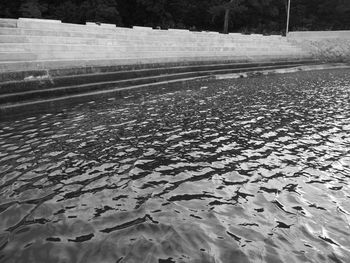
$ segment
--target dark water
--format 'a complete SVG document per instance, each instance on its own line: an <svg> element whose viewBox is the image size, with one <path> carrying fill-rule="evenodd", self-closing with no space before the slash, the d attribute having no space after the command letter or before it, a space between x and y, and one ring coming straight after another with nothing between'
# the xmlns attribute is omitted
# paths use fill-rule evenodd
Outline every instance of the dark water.
<svg viewBox="0 0 350 263"><path fill-rule="evenodd" d="M176 90L150 92L132 92L125 99L79 106L58 114L50 114L0 123L0 262L238 262L350 262L350 70L330 70L210 82L194 83L191 89L183 86Z"/></svg>

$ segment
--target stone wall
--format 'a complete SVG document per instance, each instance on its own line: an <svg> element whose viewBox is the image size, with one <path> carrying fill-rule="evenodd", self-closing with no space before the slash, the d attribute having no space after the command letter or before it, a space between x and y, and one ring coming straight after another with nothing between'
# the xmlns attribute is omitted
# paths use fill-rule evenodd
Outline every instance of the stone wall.
<svg viewBox="0 0 350 263"><path fill-rule="evenodd" d="M292 32L288 34L288 40L296 45L300 46L303 50L312 54L316 58L324 61L331 62L345 62L350 61L350 31L304 31L300 32Z"/></svg>
<svg viewBox="0 0 350 263"><path fill-rule="evenodd" d="M193 32L186 30L171 29L167 30L155 30L151 28L143 27L124 28L109 24L85 23L87 25L67 24L57 20L21 19L0 19L0 72L6 71L57 68L77 66L96 66L164 63L169 63L229 61L245 62L295 60L311 59L311 54L281 36L266 36L254 34L250 35L236 34L220 34L216 32Z"/></svg>

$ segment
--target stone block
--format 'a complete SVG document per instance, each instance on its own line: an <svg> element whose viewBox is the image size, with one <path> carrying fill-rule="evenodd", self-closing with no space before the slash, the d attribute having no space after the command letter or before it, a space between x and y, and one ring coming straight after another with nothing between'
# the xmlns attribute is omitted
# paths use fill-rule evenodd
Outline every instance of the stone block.
<svg viewBox="0 0 350 263"><path fill-rule="evenodd" d="M153 30L153 28L151 27L135 26L131 27L136 30Z"/></svg>
<svg viewBox="0 0 350 263"><path fill-rule="evenodd" d="M59 20L53 20L37 19L23 18L19 18L17 23L17 27L20 28L28 28L37 29L52 28L56 29L61 25L61 21Z"/></svg>
<svg viewBox="0 0 350 263"><path fill-rule="evenodd" d="M29 52L0 52L0 60L1 62L12 61L27 61L36 60L37 58L38 57L34 54Z"/></svg>
<svg viewBox="0 0 350 263"><path fill-rule="evenodd" d="M86 22L86 25L89 26L96 26L100 27L109 28L115 29L116 27L116 25L114 24L99 23L97 22Z"/></svg>
<svg viewBox="0 0 350 263"><path fill-rule="evenodd" d="M15 44L11 43L13 44L4 43L0 43L0 52L23 52L25 51L24 44L20 44L16 43Z"/></svg>
<svg viewBox="0 0 350 263"><path fill-rule="evenodd" d="M86 22L86 26L96 26L102 28L114 29L114 30L116 29L116 25L114 24L99 23L97 22Z"/></svg>
<svg viewBox="0 0 350 263"><path fill-rule="evenodd" d="M116 27L117 30L121 32L131 33L132 29L133 28L121 27Z"/></svg>
<svg viewBox="0 0 350 263"><path fill-rule="evenodd" d="M290 32L287 37L293 39L310 39L308 40L317 39L332 39L336 38L345 39L350 39L350 31L348 30L343 30L339 31L306 31Z"/></svg>
<svg viewBox="0 0 350 263"><path fill-rule="evenodd" d="M0 27L0 35L19 35L21 34L21 30L18 28L10 28Z"/></svg>
<svg viewBox="0 0 350 263"><path fill-rule="evenodd" d="M23 20L18 20L18 27L20 28L29 30L29 29L33 30L52 31L59 33L62 32L72 32L87 33L85 32L97 33L101 34L112 33L115 31L115 26L114 28L103 26L81 25L77 24L61 23L61 21L55 20L50 20L50 22L46 23L44 22L47 20L25 19Z"/></svg>
<svg viewBox="0 0 350 263"><path fill-rule="evenodd" d="M9 28L17 28L17 19L6 19L0 18L0 27Z"/></svg>
<svg viewBox="0 0 350 263"><path fill-rule="evenodd" d="M18 18L18 22L23 23L29 23L27 24L34 23L49 23L60 24L63 22L60 20L56 20L44 19L28 18Z"/></svg>
<svg viewBox="0 0 350 263"><path fill-rule="evenodd" d="M0 35L0 44L3 43L26 43L27 41L27 37L18 35Z"/></svg>
<svg viewBox="0 0 350 263"><path fill-rule="evenodd" d="M190 33L190 31L185 29L169 29L166 31L173 33L171 32L185 33Z"/></svg>

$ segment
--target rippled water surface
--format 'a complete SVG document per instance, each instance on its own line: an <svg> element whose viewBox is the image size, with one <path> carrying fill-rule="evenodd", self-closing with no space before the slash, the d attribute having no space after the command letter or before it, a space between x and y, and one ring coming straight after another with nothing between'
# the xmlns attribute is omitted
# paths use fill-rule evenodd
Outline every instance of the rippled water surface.
<svg viewBox="0 0 350 263"><path fill-rule="evenodd" d="M350 262L350 70L330 70L329 71L305 72L231 80L201 82L155 91L134 91L117 100L79 105L62 113L39 115L25 119L0 123L0 262L164 262L289 262Z"/></svg>

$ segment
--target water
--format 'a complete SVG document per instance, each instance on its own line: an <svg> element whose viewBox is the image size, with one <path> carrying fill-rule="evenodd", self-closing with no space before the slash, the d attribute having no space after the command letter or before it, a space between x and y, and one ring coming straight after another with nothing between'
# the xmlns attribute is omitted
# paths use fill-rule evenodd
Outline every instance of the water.
<svg viewBox="0 0 350 263"><path fill-rule="evenodd" d="M0 136L0 262L251 262L350 262L350 70L329 70L220 81L198 82L189 87L184 85L177 88L143 92L133 90L123 98L100 103L89 103L55 114L38 115L21 120L2 122Z"/></svg>

